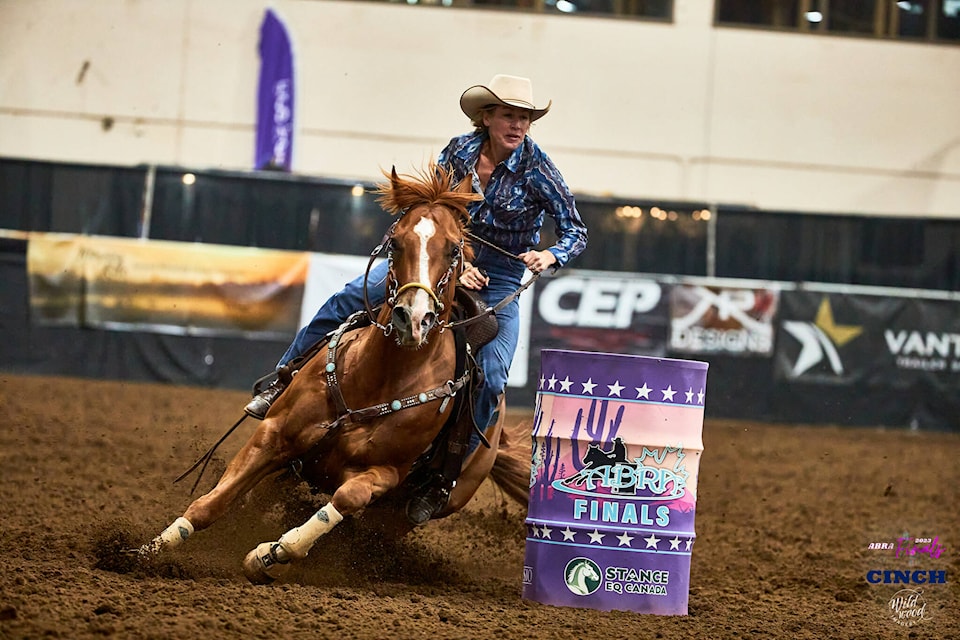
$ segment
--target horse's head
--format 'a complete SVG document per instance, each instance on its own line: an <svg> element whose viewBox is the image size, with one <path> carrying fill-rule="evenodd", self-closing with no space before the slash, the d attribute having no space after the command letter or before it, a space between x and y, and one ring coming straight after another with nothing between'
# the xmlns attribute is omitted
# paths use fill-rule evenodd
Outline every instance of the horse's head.
<svg viewBox="0 0 960 640"><path fill-rule="evenodd" d="M449 174L441 168L434 166L415 177L398 175L394 169L389 175L390 182L379 187L379 201L386 211L400 216L390 233L388 258L390 265L387 286L387 302L379 320L392 325L398 344L405 347L419 348L426 343L429 332L448 319L453 299L454 288L470 247L464 245L464 231L468 218L466 205L479 197L469 190L470 183L453 188Z"/></svg>

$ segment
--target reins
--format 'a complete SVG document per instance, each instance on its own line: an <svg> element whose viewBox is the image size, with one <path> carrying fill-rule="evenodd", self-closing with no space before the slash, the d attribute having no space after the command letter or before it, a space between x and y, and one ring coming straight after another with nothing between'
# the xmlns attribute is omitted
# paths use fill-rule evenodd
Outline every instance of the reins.
<svg viewBox="0 0 960 640"><path fill-rule="evenodd" d="M495 314L513 301L524 291L543 275L542 271L533 274L533 276L512 293L504 298L495 305L487 308L482 313L466 319L449 323L445 326L452 328L466 326L479 321L489 315ZM464 231L464 235L471 240L484 245L516 261L523 262L520 257L506 250L491 242L468 231ZM550 269L555 272L556 267Z"/></svg>
<svg viewBox="0 0 960 640"><path fill-rule="evenodd" d="M325 368L328 385L333 394L340 416L325 428L332 431L349 419L366 420L441 399L440 414L445 410L450 399L470 382L471 372L469 366L457 380L449 380L442 385L416 395L398 399L357 410L348 409L344 400L336 374L336 352L339 341L344 332L356 325L360 317L365 313L370 322L388 336L393 332L393 324L382 325L377 320L369 300L368 289L369 274L375 261L384 251L389 249L399 217L388 229L380 242L371 253L363 279L363 294L365 310L356 312L333 333L328 344L328 356ZM439 325L441 330L459 328L472 324L496 313L515 299L544 273L538 271L515 291L493 306L472 317ZM387 292L387 302L392 305L399 293L412 288L420 288L429 294L441 310L443 306L439 296L459 264L462 248L438 285L439 294L426 284L417 282L405 284L397 290ZM245 413L224 435L173 482L179 482L199 467L201 467L190 493L194 492L216 450L237 428L247 418ZM523 262L518 256L468 231L464 231L464 237L484 245L516 261ZM481 431L480 438L489 447Z"/></svg>

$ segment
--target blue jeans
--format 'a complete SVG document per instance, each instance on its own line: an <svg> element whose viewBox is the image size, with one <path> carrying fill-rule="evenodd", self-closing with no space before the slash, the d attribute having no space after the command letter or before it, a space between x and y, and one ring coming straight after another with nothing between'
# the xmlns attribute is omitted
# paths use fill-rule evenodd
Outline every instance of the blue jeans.
<svg viewBox="0 0 960 640"><path fill-rule="evenodd" d="M474 414L476 423L484 432L493 423L499 398L505 389L519 337L519 304L515 298L496 314L500 326L497 336L477 352L476 359L486 378L475 401ZM343 323L350 314L364 308L363 291L364 276L360 275L327 300L307 325L300 329L291 345L278 363L278 368L305 352L314 344ZM519 289L524 270L524 264L481 246L473 261L474 266L484 269L489 277L489 284L479 292L483 300L492 307ZM385 297L385 282L388 266L386 260L380 260L370 271L368 279L368 297L372 308L384 303ZM469 451L473 451L479 443L479 437L474 433L471 437Z"/></svg>

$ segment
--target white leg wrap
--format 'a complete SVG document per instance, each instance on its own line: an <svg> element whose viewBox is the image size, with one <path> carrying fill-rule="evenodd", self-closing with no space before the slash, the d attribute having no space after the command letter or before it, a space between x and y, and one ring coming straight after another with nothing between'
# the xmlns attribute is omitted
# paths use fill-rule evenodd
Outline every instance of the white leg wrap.
<svg viewBox="0 0 960 640"><path fill-rule="evenodd" d="M314 514L306 523L283 534L278 542L289 555L296 561L306 556L311 548L320 537L330 531L343 520L342 516L330 502Z"/></svg>
<svg viewBox="0 0 960 640"><path fill-rule="evenodd" d="M195 531L193 526L185 517L179 517L160 534L149 543L140 548L140 554L153 554L157 553L163 549L176 547L188 538Z"/></svg>

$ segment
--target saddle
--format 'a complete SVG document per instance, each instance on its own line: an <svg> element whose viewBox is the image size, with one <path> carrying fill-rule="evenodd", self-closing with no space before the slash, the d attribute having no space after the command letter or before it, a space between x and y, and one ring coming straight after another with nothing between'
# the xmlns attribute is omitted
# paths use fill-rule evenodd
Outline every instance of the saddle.
<svg viewBox="0 0 960 640"><path fill-rule="evenodd" d="M499 324L495 314L489 311L489 307L477 292L459 286L455 291L454 310L455 320L464 322L463 326L467 341L474 353L487 344L496 336L499 330Z"/></svg>

